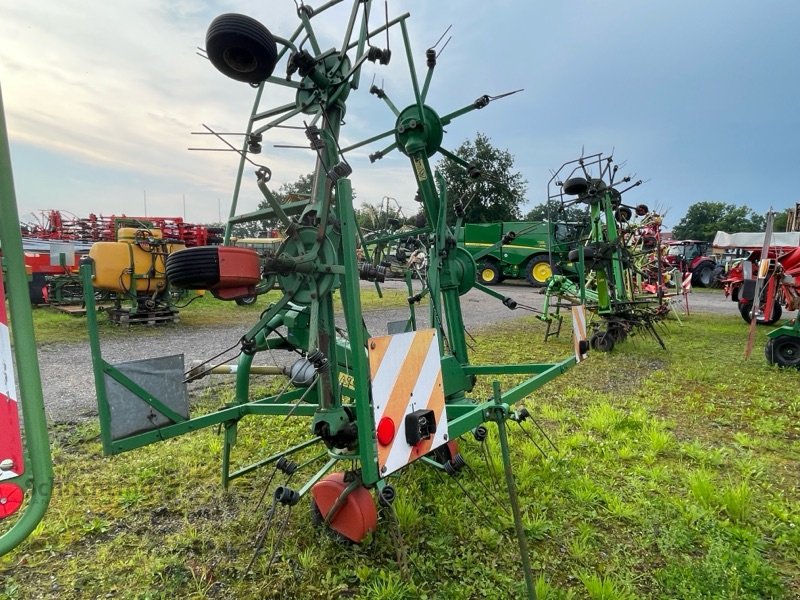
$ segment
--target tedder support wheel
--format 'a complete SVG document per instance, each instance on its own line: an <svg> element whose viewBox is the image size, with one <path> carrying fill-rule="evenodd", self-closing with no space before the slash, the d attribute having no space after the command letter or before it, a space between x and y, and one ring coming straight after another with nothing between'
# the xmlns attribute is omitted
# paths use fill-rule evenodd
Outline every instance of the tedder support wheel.
<svg viewBox="0 0 800 600"><path fill-rule="evenodd" d="M601 331L594 334L590 340L590 345L592 349L601 352L611 352L614 347L614 339L610 333Z"/></svg>
<svg viewBox="0 0 800 600"><path fill-rule="evenodd" d="M627 331L625 327L622 323L617 322L613 322L608 324L606 334L610 336L615 344L623 342L627 337Z"/></svg>
<svg viewBox="0 0 800 600"><path fill-rule="evenodd" d="M277 45L271 33L258 21L245 15L231 13L218 16L209 26L206 36L206 50L209 59L214 66L227 77L254 85L261 83L271 75L277 63L278 57Z"/></svg>
<svg viewBox="0 0 800 600"><path fill-rule="evenodd" d="M772 325L780 319L782 315L782 309L780 304L776 301L774 304L771 317L767 320L760 316L757 320L757 325ZM739 307L740 313L742 317L747 323L751 322L752 315L751 313L753 304L751 300L744 302L740 302Z"/></svg>
<svg viewBox="0 0 800 600"><path fill-rule="evenodd" d="M781 335L777 337L769 339L765 347L765 355L768 362L781 367L792 367L800 369L800 338L792 335Z"/></svg>
<svg viewBox="0 0 800 600"><path fill-rule="evenodd" d="M527 263L525 269L526 280L534 287L544 287L555 272L547 255L538 255L531 258Z"/></svg>
<svg viewBox="0 0 800 600"><path fill-rule="evenodd" d="M311 488L312 500L311 504L312 522L316 525L329 527L333 532L354 543L361 543L377 526L377 510L370 493L363 485L352 486L347 474L340 472L328 474ZM325 524L325 518L330 512L329 523Z"/></svg>
<svg viewBox="0 0 800 600"><path fill-rule="evenodd" d="M487 285L493 285L499 283L502 276L499 267L494 262L485 262L478 271L478 276L480 283Z"/></svg>
<svg viewBox="0 0 800 600"><path fill-rule="evenodd" d="M252 295L234 299L235 303L240 306L249 306L255 304L257 300L257 295Z"/></svg>

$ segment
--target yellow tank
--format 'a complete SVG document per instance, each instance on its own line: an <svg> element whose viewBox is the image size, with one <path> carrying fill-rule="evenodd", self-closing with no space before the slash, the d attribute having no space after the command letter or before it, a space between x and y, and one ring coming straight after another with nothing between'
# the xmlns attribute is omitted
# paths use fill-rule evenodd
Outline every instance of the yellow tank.
<svg viewBox="0 0 800 600"><path fill-rule="evenodd" d="M119 228L116 242L97 242L91 246L89 255L94 261L93 288L125 293L135 292L152 293L164 289L166 285L166 271L165 266L167 254L185 248L184 243L162 243L162 233L159 229Z"/></svg>

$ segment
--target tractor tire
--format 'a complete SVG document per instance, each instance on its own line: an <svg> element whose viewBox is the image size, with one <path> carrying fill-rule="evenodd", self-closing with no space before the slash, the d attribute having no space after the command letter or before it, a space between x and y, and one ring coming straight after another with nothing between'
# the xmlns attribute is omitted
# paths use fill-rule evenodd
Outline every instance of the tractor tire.
<svg viewBox="0 0 800 600"><path fill-rule="evenodd" d="M710 262L703 262L692 272L692 284L699 287L710 288L714 282L715 270L715 265Z"/></svg>
<svg viewBox="0 0 800 600"><path fill-rule="evenodd" d="M534 287L544 287L550 279L557 271L551 263L548 256L544 255L538 255L533 257L526 263L525 270L525 276L530 285Z"/></svg>
<svg viewBox="0 0 800 600"><path fill-rule="evenodd" d="M250 306L256 303L257 299L257 295L244 296L246 297L235 298L235 303L240 306Z"/></svg>
<svg viewBox="0 0 800 600"><path fill-rule="evenodd" d="M765 320L762 316L757 319L757 325L773 325L782 317L782 306L775 300L771 317L769 320ZM741 317L749 324L751 321L752 316L751 314L753 305L752 301L739 302L739 309Z"/></svg>
<svg viewBox="0 0 800 600"><path fill-rule="evenodd" d="M601 332L594 333L590 339L590 345L592 349L601 352L611 352L613 349L615 344L614 339L610 333L601 331Z"/></svg>
<svg viewBox="0 0 800 600"><path fill-rule="evenodd" d="M268 29L258 21L245 15L228 13L219 16L212 21L206 33L206 49L209 60L222 73L232 79L256 85L267 79L274 71L278 58L277 44Z"/></svg>
<svg viewBox="0 0 800 600"><path fill-rule="evenodd" d="M765 347L765 355L769 364L786 368L791 367L800 369L800 337L792 335L781 335L775 338L769 339Z"/></svg>
<svg viewBox="0 0 800 600"><path fill-rule="evenodd" d="M500 282L502 278L501 272L497 264L493 262L485 262L480 268L477 273L478 281L485 285L494 285Z"/></svg>

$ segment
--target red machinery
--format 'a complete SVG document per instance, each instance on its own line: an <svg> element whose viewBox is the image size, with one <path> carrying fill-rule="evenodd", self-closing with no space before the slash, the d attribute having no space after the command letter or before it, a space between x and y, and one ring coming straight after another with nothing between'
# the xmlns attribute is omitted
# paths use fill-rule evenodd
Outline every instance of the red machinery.
<svg viewBox="0 0 800 600"><path fill-rule="evenodd" d="M220 244L222 240L222 228L186 223L182 217L141 217L121 215L99 216L92 213L86 218L79 218L73 215L69 216L59 210L50 210L41 212L41 216L36 222L21 224L22 237L46 240L78 241L83 242L115 241L117 230L121 227L139 227L161 230L163 239L180 240L188 247Z"/></svg>
<svg viewBox="0 0 800 600"><path fill-rule="evenodd" d="M771 247L768 253L768 264L764 267L767 271L765 284L760 292L756 311L758 324L772 325L779 320L784 309L791 311L800 310L800 247L788 249ZM753 312L758 265L761 258L761 250L754 250L747 259L734 266L723 281L725 294L738 303L740 312L745 321L750 322Z"/></svg>
<svg viewBox="0 0 800 600"><path fill-rule="evenodd" d="M665 260L671 267L678 268L682 274L692 273L692 284L701 287L711 287L721 274L723 269L709 252L710 243L697 240L683 240L669 242Z"/></svg>

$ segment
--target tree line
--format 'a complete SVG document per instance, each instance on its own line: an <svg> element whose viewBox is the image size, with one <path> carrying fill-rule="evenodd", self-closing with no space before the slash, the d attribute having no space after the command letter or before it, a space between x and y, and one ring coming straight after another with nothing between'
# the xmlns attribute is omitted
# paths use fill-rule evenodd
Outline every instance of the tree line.
<svg viewBox="0 0 800 600"><path fill-rule="evenodd" d="M526 202L528 182L514 166L515 158L507 149L497 148L485 134L478 132L474 140L466 140L453 153L474 167L472 176L461 166L444 157L435 165L446 183L451 206L458 202L464 209L464 223L474 223L523 220L533 221L550 220L578 222L586 218L585 208L575 205L563 208L558 201L546 201L536 205L523 215L522 207ZM691 205L673 230L673 238L712 241L717 231L732 233L746 231L757 232L765 229L765 217L749 207L714 201L702 201ZM365 201L355 211L358 224L366 230L384 229L391 218L406 224L420 226L425 223L421 207L416 214L405 214L396 200L385 197L381 200ZM295 181L281 186L274 195L282 202L307 197L311 192L313 173L302 175ZM276 227L275 223L265 220L236 226L234 234L243 237L256 237L259 231ZM773 231L783 231L786 226L786 210L776 213ZM452 208L447 218L451 223L456 220ZM266 201L261 201L259 208L266 208Z"/></svg>

